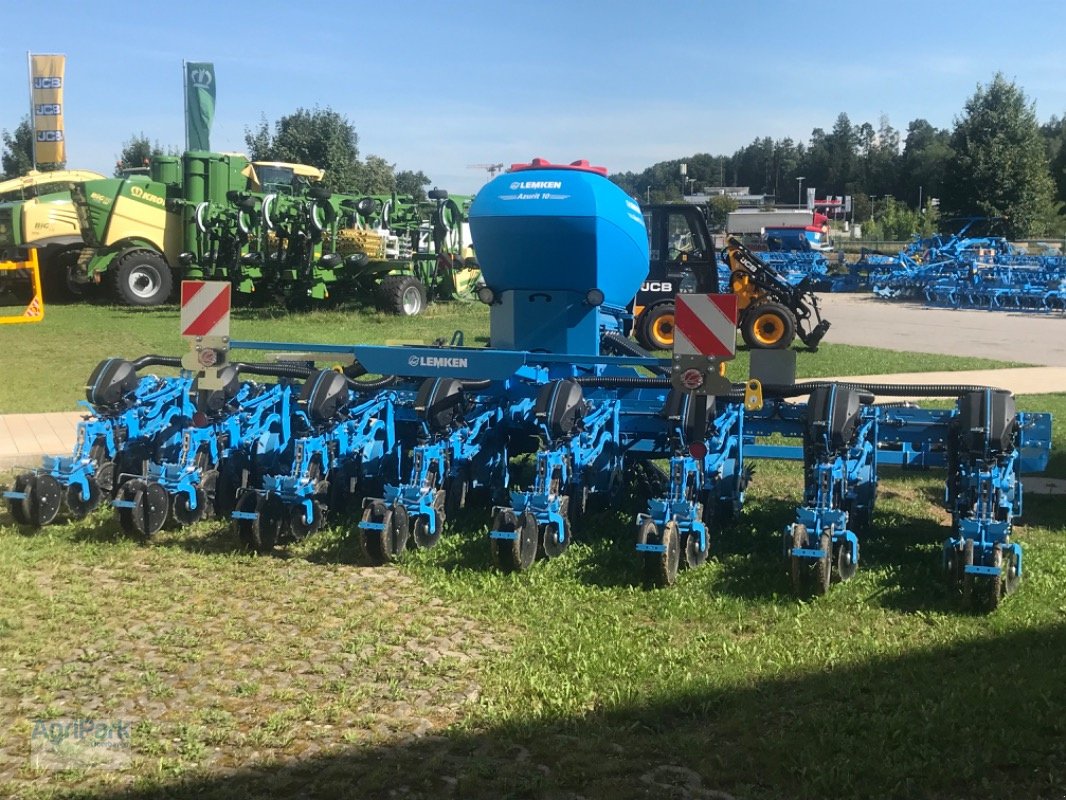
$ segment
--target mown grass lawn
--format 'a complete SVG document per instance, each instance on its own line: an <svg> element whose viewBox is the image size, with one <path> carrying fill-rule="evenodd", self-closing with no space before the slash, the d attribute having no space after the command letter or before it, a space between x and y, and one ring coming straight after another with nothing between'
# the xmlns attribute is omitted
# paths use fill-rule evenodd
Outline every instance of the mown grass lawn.
<svg viewBox="0 0 1066 800"><path fill-rule="evenodd" d="M75 410L75 403L84 397L84 383L94 366L102 359L114 356L133 358L147 354L182 355L188 347L180 337L177 306L142 309L104 305L48 305L45 319L37 325L0 325L0 414ZM296 313L276 308L234 308L231 325L233 338L258 341L286 341L335 344L405 342L429 343L441 338L450 341L455 330L462 330L467 346L482 346L488 339L488 311L481 303L431 305L424 316L405 319L359 306ZM996 368L1006 364L982 358L907 353L828 343L816 353L798 351L797 374L802 377L823 377L832 375ZM729 367L729 374L739 381L748 375L748 355L743 350ZM234 358L254 359L262 354L234 350Z"/></svg>
<svg viewBox="0 0 1066 800"><path fill-rule="evenodd" d="M347 521L271 558L243 555L232 532L218 522L162 533L147 546L125 539L107 511L34 534L19 531L0 510L0 797L296 797L879 798L1062 797L1066 789L1066 529L1061 498L1027 495L1025 523L1016 532L1025 549L1027 575L1020 590L991 615L967 614L939 576L939 544L947 532L940 474L886 471L858 577L824 597L801 603L791 596L778 536L801 497L802 470L795 464L760 462L741 519L720 534L713 559L666 591L643 590L632 544L635 500L588 517L566 555L514 577L492 571L487 542L488 509L468 509L433 551L412 552L400 567L359 567ZM27 763L34 719L127 718L135 724L128 764L118 770L37 771ZM323 311L336 328L321 332L286 315L253 336L344 342L351 335L403 338L435 335L431 323L477 331L482 309L446 309L402 329L393 318L357 322ZM828 346L799 360L807 375L921 368L913 355ZM1022 408L1055 412L1053 476L1066 477L1066 396L1021 398ZM148 337L131 354L161 349L165 341ZM109 352L130 353L121 339Z"/></svg>

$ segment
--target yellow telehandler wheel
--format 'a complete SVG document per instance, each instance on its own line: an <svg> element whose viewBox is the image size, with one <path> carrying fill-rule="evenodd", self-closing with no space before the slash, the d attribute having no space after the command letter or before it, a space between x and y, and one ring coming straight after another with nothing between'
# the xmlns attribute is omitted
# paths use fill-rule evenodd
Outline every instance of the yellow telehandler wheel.
<svg viewBox="0 0 1066 800"><path fill-rule="evenodd" d="M751 309L743 316L741 332L745 343L752 349L784 349L790 346L795 337L796 331L795 319L788 308L778 303L766 302Z"/></svg>

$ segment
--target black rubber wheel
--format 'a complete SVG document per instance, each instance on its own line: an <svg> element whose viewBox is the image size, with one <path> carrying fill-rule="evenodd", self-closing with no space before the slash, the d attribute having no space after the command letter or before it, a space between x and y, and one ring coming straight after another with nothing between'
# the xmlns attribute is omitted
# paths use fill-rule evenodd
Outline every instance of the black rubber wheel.
<svg viewBox="0 0 1066 800"><path fill-rule="evenodd" d="M253 545L258 553L265 554L272 552L281 540L286 530L287 517L285 505L277 495L269 494L264 498L259 510L258 525L254 527Z"/></svg>
<svg viewBox="0 0 1066 800"><path fill-rule="evenodd" d="M264 499L259 493L252 491L244 491L237 499L234 505L234 511L245 513L253 513L259 515L254 519L236 519L238 536L245 547L249 549L258 551L257 543L261 540L259 530Z"/></svg>
<svg viewBox="0 0 1066 800"><path fill-rule="evenodd" d="M427 295L425 286L415 277L407 275L391 275L385 277L382 281L379 288L379 296L384 310L403 316L417 316L423 312L427 304Z"/></svg>
<svg viewBox="0 0 1066 800"><path fill-rule="evenodd" d="M172 513L175 520L181 525L185 526L195 524L205 517L207 509L207 502L206 495L202 488L194 487L193 491L196 496L196 509L191 508L188 496L183 490L174 495L172 506Z"/></svg>
<svg viewBox="0 0 1066 800"><path fill-rule="evenodd" d="M841 581L847 581L853 578L857 572L858 568L858 563L859 549L856 545L856 557L853 561L851 554L851 547L845 538L837 547L836 567L837 573Z"/></svg>
<svg viewBox="0 0 1066 800"><path fill-rule="evenodd" d="M464 478L459 477L448 480L445 485L445 511L449 517L453 517L466 507L467 496L470 490L469 481Z"/></svg>
<svg viewBox="0 0 1066 800"><path fill-rule="evenodd" d="M1003 568L1003 594L1006 596L1014 593L1020 584L1021 579L1015 554L1014 547L1008 549Z"/></svg>
<svg viewBox="0 0 1066 800"><path fill-rule="evenodd" d="M298 541L320 530L324 521L325 509L322 503L316 500L312 500L312 511L311 518L307 520L305 508L302 503L292 507L289 522L294 538Z"/></svg>
<svg viewBox="0 0 1066 800"><path fill-rule="evenodd" d="M75 249L62 251L53 256L41 269L41 278L43 294L45 303L62 303L78 300L85 296L93 285L89 283L78 283L72 280L72 274L77 264L79 256L79 250Z"/></svg>
<svg viewBox="0 0 1066 800"><path fill-rule="evenodd" d="M945 574L951 586L957 586L961 583L962 577L962 564L963 552L961 547L953 544L949 540L944 544L943 551L943 563Z"/></svg>
<svg viewBox="0 0 1066 800"><path fill-rule="evenodd" d="M436 546L441 538L447 517L446 508L448 501L448 492L444 490L437 490L433 503L437 518L437 530L434 534L430 530L428 516L419 515L411 522L412 542L419 548L430 549Z"/></svg>
<svg viewBox="0 0 1066 800"><path fill-rule="evenodd" d="M73 519L79 520L84 518L99 506L102 495L100 488L93 476L89 476L88 481L89 498L82 499L81 485L75 484L69 484L65 491L65 503L69 513Z"/></svg>
<svg viewBox="0 0 1066 800"><path fill-rule="evenodd" d="M521 572L529 569L535 562L538 548L539 532L535 516L526 511L519 519L510 508L498 511L492 529L502 531L515 531L519 535L513 540L491 539L494 565L503 572Z"/></svg>
<svg viewBox="0 0 1066 800"><path fill-rule="evenodd" d="M543 526L541 537L543 552L548 559L553 559L563 554L569 546L571 540L569 523L564 512L564 521L562 530L554 523L549 523Z"/></svg>
<svg viewBox="0 0 1066 800"><path fill-rule="evenodd" d="M1000 569L1000 573L991 577L987 583L987 602L989 610L995 611L998 608L1000 601L1003 596L1003 567L1004 563L1002 545L996 544L993 549L992 554L992 566Z"/></svg>
<svg viewBox="0 0 1066 800"><path fill-rule="evenodd" d="M795 318L789 309L779 303L767 302L758 305L748 310L743 317L741 331L744 342L752 349L787 349L795 338L796 330Z"/></svg>
<svg viewBox="0 0 1066 800"><path fill-rule="evenodd" d="M62 504L63 496L63 488L52 475L45 473L37 474L35 481L29 489L27 499L29 503L28 513L30 524L39 527L51 524L57 516Z"/></svg>
<svg viewBox="0 0 1066 800"><path fill-rule="evenodd" d="M792 554L790 548L790 569L793 592L797 597L805 594L809 572L807 559ZM791 548L807 548L807 528L801 524L792 525Z"/></svg>
<svg viewBox="0 0 1066 800"><path fill-rule="evenodd" d="M124 532L147 538L158 532L165 523L169 512L170 499L164 487L157 483L150 483L142 479L133 479L123 484L120 494L123 500L134 503L134 508L121 508L119 516L120 526Z"/></svg>
<svg viewBox="0 0 1066 800"><path fill-rule="evenodd" d="M705 543L701 549L699 535L694 532L690 532L684 536L684 566L689 569L701 566L706 563L709 557L710 546L709 533L705 536Z"/></svg>
<svg viewBox="0 0 1066 800"><path fill-rule="evenodd" d="M389 507L382 501L374 501L364 509L363 520L379 523L384 527L380 529L362 529L365 539L364 550L372 565L377 566L397 560L406 548L409 535L409 522L407 510L399 503Z"/></svg>
<svg viewBox="0 0 1066 800"><path fill-rule="evenodd" d="M828 592L831 583L833 562L832 553L832 539L830 534L826 532L819 537L820 548L823 552L823 556L814 563L814 588L817 595L824 595Z"/></svg>
<svg viewBox="0 0 1066 800"><path fill-rule="evenodd" d="M974 564L974 543L972 539L966 539L963 548L962 567L963 565L962 580L963 601L964 607L969 607L973 604L975 574L965 572L965 567L970 566Z"/></svg>
<svg viewBox="0 0 1066 800"><path fill-rule="evenodd" d="M28 505L25 500L17 499L12 499L8 501L9 503L9 510L15 522L21 525L29 525ZM34 477L34 473L22 473L16 476L12 489L17 492L26 492L29 482Z"/></svg>
<svg viewBox="0 0 1066 800"><path fill-rule="evenodd" d="M635 332L638 343L646 350L651 351L672 349L674 341L675 307L673 302L664 302L653 306L642 313Z"/></svg>
<svg viewBox="0 0 1066 800"><path fill-rule="evenodd" d="M676 581L681 559L681 550L679 530L677 524L671 520L666 523L661 530L656 530L655 539L648 542L664 545L666 551L659 553L645 553L645 581L648 586L665 587L672 585Z"/></svg>
<svg viewBox="0 0 1066 800"><path fill-rule="evenodd" d="M118 472L115 463L111 461L103 461L98 464L95 473L95 481L100 488L102 492L110 496L114 495L116 488L116 476Z"/></svg>
<svg viewBox="0 0 1066 800"><path fill-rule="evenodd" d="M136 250L122 255L111 265L110 269L117 299L125 305L145 307L161 305L167 301L173 287L173 278L170 268L160 254L147 250Z"/></svg>

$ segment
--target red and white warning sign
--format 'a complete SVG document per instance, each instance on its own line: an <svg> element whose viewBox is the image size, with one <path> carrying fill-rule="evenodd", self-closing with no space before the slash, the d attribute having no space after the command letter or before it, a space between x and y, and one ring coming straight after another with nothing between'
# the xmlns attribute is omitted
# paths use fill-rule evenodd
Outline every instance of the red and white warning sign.
<svg viewBox="0 0 1066 800"><path fill-rule="evenodd" d="M675 355L690 355L720 358L728 358L735 355L738 307L736 294L680 294L676 296L674 340L673 351Z"/></svg>
<svg viewBox="0 0 1066 800"><path fill-rule="evenodd" d="M228 337L230 324L231 284L227 282L215 281L183 281L181 287L181 302L180 321L181 335L188 337Z"/></svg>

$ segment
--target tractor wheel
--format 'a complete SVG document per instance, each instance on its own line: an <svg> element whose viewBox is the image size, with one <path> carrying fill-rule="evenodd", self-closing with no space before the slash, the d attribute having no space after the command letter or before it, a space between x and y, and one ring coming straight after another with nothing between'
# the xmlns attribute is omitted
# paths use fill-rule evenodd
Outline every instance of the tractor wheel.
<svg viewBox="0 0 1066 800"><path fill-rule="evenodd" d="M418 279L411 276L399 276L391 275L385 277L382 281L379 288L379 294L382 306L387 311L404 316L417 316L423 312L427 303L427 295L425 287Z"/></svg>
<svg viewBox="0 0 1066 800"><path fill-rule="evenodd" d="M161 255L147 250L136 250L120 256L111 267L116 295L119 301L126 305L144 307L157 306L166 302L174 285L171 270Z"/></svg>
<svg viewBox="0 0 1066 800"><path fill-rule="evenodd" d="M675 309L673 302L666 302L653 306L642 314L638 324L636 333L638 341L644 349L651 351L672 349L674 341Z"/></svg>
<svg viewBox="0 0 1066 800"><path fill-rule="evenodd" d="M41 280L45 303L69 302L80 299L87 294L92 284L74 282L72 274L77 265L79 253L77 249L63 251L52 257L42 269Z"/></svg>
<svg viewBox="0 0 1066 800"><path fill-rule="evenodd" d="M517 518L511 509L500 509L493 523L493 530L502 531L514 531L518 536L514 539L491 539L493 561L496 567L503 572L520 572L528 570L535 562L538 548L538 526L535 516L528 512Z"/></svg>
<svg viewBox="0 0 1066 800"><path fill-rule="evenodd" d="M744 342L752 349L787 349L796 336L796 326L794 317L788 308L778 303L768 302L759 305L750 310L744 315L741 332Z"/></svg>

